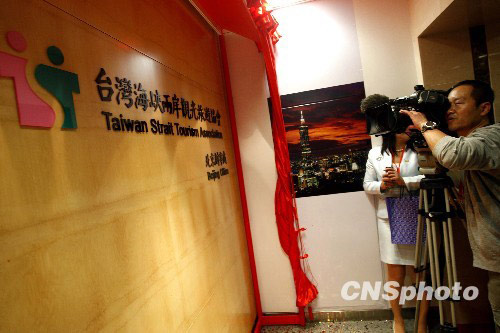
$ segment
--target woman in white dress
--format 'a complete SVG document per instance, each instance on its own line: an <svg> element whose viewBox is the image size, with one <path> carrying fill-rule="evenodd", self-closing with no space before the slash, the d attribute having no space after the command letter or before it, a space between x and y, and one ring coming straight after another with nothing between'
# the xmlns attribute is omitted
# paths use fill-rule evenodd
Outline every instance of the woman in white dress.
<svg viewBox="0 0 500 333"><path fill-rule="evenodd" d="M381 259L387 265L388 281L397 281L401 287L404 283L406 272L406 266L411 265L413 270L415 255L415 245L397 245L391 243L391 235L385 197L399 197L403 187L411 191L419 189L419 183L423 176L419 174L418 168L417 155L409 141L410 137L408 128L407 132L396 134L387 134L383 136L383 142L382 146L372 148L369 153L366 166L366 171L363 185L365 192L376 196L379 243ZM404 323L398 298L390 302L394 317L394 332L404 332ZM426 332L426 322L428 303L422 302L419 321L419 332Z"/></svg>

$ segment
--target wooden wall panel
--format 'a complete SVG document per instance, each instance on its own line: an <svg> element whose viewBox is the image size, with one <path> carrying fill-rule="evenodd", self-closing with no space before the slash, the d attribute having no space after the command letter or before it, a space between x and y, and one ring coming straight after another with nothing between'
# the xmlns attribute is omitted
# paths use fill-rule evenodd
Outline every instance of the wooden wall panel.
<svg viewBox="0 0 500 333"><path fill-rule="evenodd" d="M422 70L425 87L429 89L439 89L446 90L454 84L465 79L474 77L470 44L468 36L468 29L462 29L457 31L446 32L418 38L421 58Z"/></svg>
<svg viewBox="0 0 500 333"><path fill-rule="evenodd" d="M88 24L125 43L144 53L176 71L214 91L222 93L223 89L221 81L213 78L220 78L219 64L217 60L214 39L214 35L206 34L207 26L205 22L198 19L198 15L192 11L187 1L169 1L155 0L133 1L111 1L89 0L85 1L51 0L52 5L84 21Z"/></svg>
<svg viewBox="0 0 500 333"><path fill-rule="evenodd" d="M51 129L20 127L12 79L0 78L0 332L30 331L129 331L133 332L176 331L185 332L250 331L255 314L229 121L225 100L216 36L184 1L77 1L3 0L0 15L0 51L28 59L27 78L32 89L55 110L56 122ZM141 82L146 90L157 90L186 97L206 106L218 109L221 114L221 126L185 119L178 120L170 115L127 108L114 102L103 103L98 96L95 79L102 66L110 77L126 77L136 83ZM38 84L33 74L37 64L50 64L44 50L54 44L64 52L65 61L59 68L78 74L80 91L74 98L78 126L77 130L62 130L63 112L56 99ZM151 118L222 131L223 140L107 131L102 111L149 122ZM216 181L207 181L205 154L223 151L227 154L229 174ZM20 53L12 50L5 40L5 31L20 31L27 40L28 49Z"/></svg>

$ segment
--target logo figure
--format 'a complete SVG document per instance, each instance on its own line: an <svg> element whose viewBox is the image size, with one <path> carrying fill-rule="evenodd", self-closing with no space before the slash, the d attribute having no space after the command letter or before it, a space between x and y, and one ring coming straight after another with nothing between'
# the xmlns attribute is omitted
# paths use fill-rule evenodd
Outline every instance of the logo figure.
<svg viewBox="0 0 500 333"><path fill-rule="evenodd" d="M55 114L51 107L36 95L29 85L26 74L27 59L13 55L0 51L0 77L13 78L14 84L19 122L23 126L30 126L51 128L55 120ZM14 31L6 32L6 37L8 45L17 52L23 52L27 47L27 42L21 33Z"/></svg>
<svg viewBox="0 0 500 333"><path fill-rule="evenodd" d="M74 73L62 70L58 68L40 64L35 68L35 77L39 84L52 94L62 106L64 114L64 119L62 128L68 128L77 129L77 123L73 97L73 93L80 93L78 75ZM50 46L47 50L48 57L52 64L59 66L64 63L64 56L61 50L55 46Z"/></svg>

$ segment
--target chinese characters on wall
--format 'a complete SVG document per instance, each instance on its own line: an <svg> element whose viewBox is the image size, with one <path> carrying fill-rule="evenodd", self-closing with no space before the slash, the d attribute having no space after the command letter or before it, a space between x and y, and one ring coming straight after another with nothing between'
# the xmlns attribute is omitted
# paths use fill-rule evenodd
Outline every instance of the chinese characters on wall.
<svg viewBox="0 0 500 333"><path fill-rule="evenodd" d="M104 117L107 130L112 131L159 134L222 139L222 135L220 131L182 125L174 120L185 119L193 119L200 122L220 126L221 118L219 111L202 105L181 96L160 93L157 89L148 91L143 87L142 83L135 83L126 78L114 77L113 81L103 68L101 68L95 80L99 97L102 102L110 102L115 101L117 105L133 110L158 112L172 117L172 121L163 123L156 119L151 118L149 122L132 119L125 117L121 113L117 116L110 112L104 111L100 112Z"/></svg>
<svg viewBox="0 0 500 333"><path fill-rule="evenodd" d="M227 164L226 152L218 152L207 154L205 157L206 168L209 168L213 170L207 172L207 176L208 180L217 180L226 175L229 174L229 170L223 166L218 170L212 169L217 166L222 166Z"/></svg>

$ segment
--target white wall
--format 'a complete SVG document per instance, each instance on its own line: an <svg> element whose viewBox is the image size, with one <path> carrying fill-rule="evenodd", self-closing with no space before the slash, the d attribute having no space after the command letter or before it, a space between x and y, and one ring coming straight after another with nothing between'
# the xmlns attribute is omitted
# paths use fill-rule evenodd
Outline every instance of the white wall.
<svg viewBox="0 0 500 333"><path fill-rule="evenodd" d="M313 310L320 311L353 308L363 309L384 307L383 301L344 301L340 295L342 285L348 281L382 281L382 268L379 257L378 240L373 208L370 197L363 192L354 192L341 194L303 198L297 199L300 226L307 228L304 239L305 248L309 256L308 260L319 290L318 299L313 302ZM323 0L285 8L275 11L274 15L279 23L279 31L283 36L277 45L277 60L278 83L282 95L363 81L363 75L353 7L351 0Z"/></svg>
<svg viewBox="0 0 500 333"><path fill-rule="evenodd" d="M362 0L353 0L357 32L362 63L365 92L367 96L376 93L383 94L392 98L409 95L412 91L415 85L423 83L417 38L412 36L412 30L409 6L407 1L389 0L368 1ZM381 145L381 138L372 137L372 145Z"/></svg>
<svg viewBox="0 0 500 333"><path fill-rule="evenodd" d="M413 60L413 47L409 27L409 17L406 1L394 0L320 0L277 10L273 13L280 24L279 31L283 36L277 45L277 70L281 95L355 82L364 81L366 94L381 93L393 97L409 94L417 83L416 66ZM262 303L264 312L282 312L295 311L295 292L289 263L279 244L274 214L274 195L276 176L271 132L267 102L268 95L263 62L253 42L230 33L227 43L230 70L245 181ZM370 198L361 192L297 199L301 226L306 227L304 241L311 269L318 284L319 298L313 305L315 311L323 310L385 308L387 303L372 301L343 301L340 296L340 287L347 280L370 281L382 280L383 273L378 253L375 213Z"/></svg>
<svg viewBox="0 0 500 333"><path fill-rule="evenodd" d="M342 285L349 281L368 282L382 281L382 267L379 254L377 233L373 207L369 198L364 192L353 192L341 194L302 198L297 199L298 210L301 226L308 228L303 239L305 247L309 256L309 264L315 278L319 292L318 297L312 304L314 311L353 310L385 308L385 301L361 300L346 301L341 296Z"/></svg>
<svg viewBox="0 0 500 333"><path fill-rule="evenodd" d="M235 112L249 214L263 312L293 312L297 311L294 298L295 292L290 265L288 258L281 248L279 241L275 216L274 195L277 178L269 110L267 100L269 95L263 59L254 42L235 34L229 33L225 35Z"/></svg>
<svg viewBox="0 0 500 333"><path fill-rule="evenodd" d="M363 81L362 71L353 8L350 0L324 0L287 7L274 11L273 14L279 23L278 31L283 36L276 45L277 53L276 65L279 87L281 95Z"/></svg>
<svg viewBox="0 0 500 333"><path fill-rule="evenodd" d="M353 0L354 5L357 31L359 41L366 95L377 93L384 94L392 98L407 95L413 92L414 85L421 84L422 80L418 79L410 26L410 16L407 1L387 0L368 1L364 0Z"/></svg>

